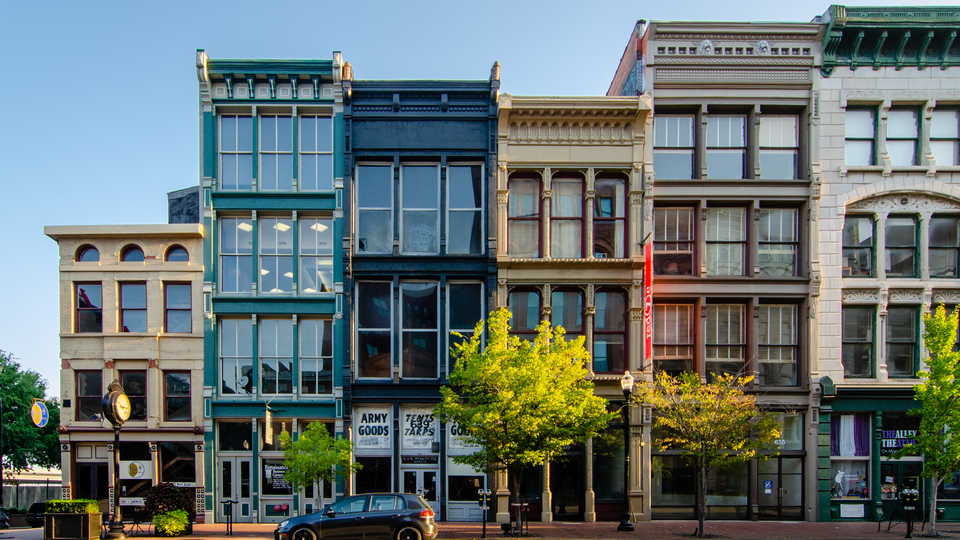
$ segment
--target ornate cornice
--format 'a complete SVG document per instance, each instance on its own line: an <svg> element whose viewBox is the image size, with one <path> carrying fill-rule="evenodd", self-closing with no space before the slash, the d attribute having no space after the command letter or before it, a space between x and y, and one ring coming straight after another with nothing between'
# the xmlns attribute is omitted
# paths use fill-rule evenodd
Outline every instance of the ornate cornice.
<svg viewBox="0 0 960 540"><path fill-rule="evenodd" d="M926 195L920 195L913 193L892 194L854 202L848 205L848 209L857 210L886 211L910 211L914 212L925 211L954 210L960 209L960 203L950 199Z"/></svg>
<svg viewBox="0 0 960 540"><path fill-rule="evenodd" d="M510 123L507 138L511 144L596 145L634 145L634 140L633 122L612 120L603 122L597 121L560 121L522 120Z"/></svg>

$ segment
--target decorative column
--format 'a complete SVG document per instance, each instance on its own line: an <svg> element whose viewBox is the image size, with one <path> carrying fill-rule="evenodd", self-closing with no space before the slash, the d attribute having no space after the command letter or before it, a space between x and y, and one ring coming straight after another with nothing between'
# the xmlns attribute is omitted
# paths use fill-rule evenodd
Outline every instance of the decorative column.
<svg viewBox="0 0 960 540"><path fill-rule="evenodd" d="M540 252L541 258L551 258L551 242L550 219L552 216L552 210L551 206L552 200L552 169L548 167L543 170L543 186L541 194L541 218L542 244Z"/></svg>

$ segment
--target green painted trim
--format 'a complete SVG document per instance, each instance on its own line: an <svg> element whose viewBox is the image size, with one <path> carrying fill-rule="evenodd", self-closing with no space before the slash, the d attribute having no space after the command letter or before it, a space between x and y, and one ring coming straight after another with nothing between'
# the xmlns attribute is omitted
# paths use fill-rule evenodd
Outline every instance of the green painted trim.
<svg viewBox="0 0 960 540"><path fill-rule="evenodd" d="M230 315L248 315L252 314L261 315L333 315L335 311L335 298L331 296L317 297L247 297L234 298L214 297L214 312L217 316Z"/></svg>
<svg viewBox="0 0 960 540"><path fill-rule="evenodd" d="M332 212L335 208L335 192L310 193L292 192L232 192L216 191L212 193L213 206L218 212L227 211L248 211L252 210L265 211L289 211Z"/></svg>
<svg viewBox="0 0 960 540"><path fill-rule="evenodd" d="M252 326L251 333L251 344L252 348L251 355L251 376L253 379L253 387L255 390L254 394L259 396L262 391L262 382L260 378L259 336L259 319L255 320L251 317Z"/></svg>
<svg viewBox="0 0 960 540"><path fill-rule="evenodd" d="M215 117L212 112L204 112L201 117L202 125L201 139L202 151L201 155L202 165L202 172L203 176L212 178L216 173L215 165L217 152L216 151L216 139L217 131L215 127Z"/></svg>

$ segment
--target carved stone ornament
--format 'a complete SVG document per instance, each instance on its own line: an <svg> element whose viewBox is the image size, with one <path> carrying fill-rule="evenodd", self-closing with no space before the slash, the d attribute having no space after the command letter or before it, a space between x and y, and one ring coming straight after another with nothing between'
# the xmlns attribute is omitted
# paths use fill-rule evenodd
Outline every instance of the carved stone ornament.
<svg viewBox="0 0 960 540"><path fill-rule="evenodd" d="M911 194L893 194L861 200L848 205L850 209L861 210L886 211L909 211L916 212L923 211L960 210L960 202L941 197L909 193Z"/></svg>
<svg viewBox="0 0 960 540"><path fill-rule="evenodd" d="M508 200L509 190L497 190L497 200L498 204L507 204Z"/></svg>
<svg viewBox="0 0 960 540"><path fill-rule="evenodd" d="M932 301L934 305L945 304L955 304L960 303L960 290L937 290L933 292L933 299Z"/></svg>
<svg viewBox="0 0 960 540"><path fill-rule="evenodd" d="M756 46L756 51L758 55L769 55L771 50L769 43L765 40L760 40Z"/></svg>
<svg viewBox="0 0 960 540"><path fill-rule="evenodd" d="M713 54L713 44L709 39L705 39L698 44L697 50L698 54L702 55L706 55Z"/></svg>
<svg viewBox="0 0 960 540"><path fill-rule="evenodd" d="M923 290L898 289L889 290L889 299L890 303L920 303L922 300Z"/></svg>
<svg viewBox="0 0 960 540"><path fill-rule="evenodd" d="M876 303L879 299L879 290L873 289L869 290L856 289L852 290L843 290L843 303Z"/></svg>

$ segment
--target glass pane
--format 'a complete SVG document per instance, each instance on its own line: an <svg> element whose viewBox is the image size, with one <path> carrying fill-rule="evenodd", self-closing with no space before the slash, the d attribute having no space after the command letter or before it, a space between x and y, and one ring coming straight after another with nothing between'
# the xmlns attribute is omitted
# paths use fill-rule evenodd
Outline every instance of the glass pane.
<svg viewBox="0 0 960 540"><path fill-rule="evenodd" d="M583 297L579 292L567 291L556 291L552 293L552 324L555 326L562 326L567 333L581 333L583 329L582 319L583 315Z"/></svg>
<svg viewBox="0 0 960 540"><path fill-rule="evenodd" d="M875 111L872 109L847 109L845 113L845 136L848 138L859 138L872 139L875 135L875 124L874 115Z"/></svg>
<svg viewBox="0 0 960 540"><path fill-rule="evenodd" d="M930 144L930 148L938 167L947 166L955 166L960 164L958 153L960 153L960 144L957 140L949 141L945 141L931 140Z"/></svg>
<svg viewBox="0 0 960 540"><path fill-rule="evenodd" d="M845 143L845 164L848 166L868 166L874 164L874 142L871 140L847 140Z"/></svg>
<svg viewBox="0 0 960 540"><path fill-rule="evenodd" d="M301 263L299 276L300 284L300 289L303 293L332 292L333 280L333 269L332 258L328 257L307 257L305 256L300 258Z"/></svg>
<svg viewBox="0 0 960 540"><path fill-rule="evenodd" d="M914 374L914 361L916 346L911 344L903 344L887 343L886 363L888 375L892 377L912 377Z"/></svg>
<svg viewBox="0 0 960 540"><path fill-rule="evenodd" d="M438 213L434 211L404 211L403 216L403 235L402 252L407 253L435 253L439 252L438 241Z"/></svg>
<svg viewBox="0 0 960 540"><path fill-rule="evenodd" d="M873 236L873 222L871 217L859 217L847 216L844 222L843 237L843 246L855 246L872 247L874 243Z"/></svg>
<svg viewBox="0 0 960 540"><path fill-rule="evenodd" d="M300 244L299 249L301 254L306 255L333 255L333 224L331 219L299 219L300 231Z"/></svg>
<svg viewBox="0 0 960 540"><path fill-rule="evenodd" d="M741 147L745 146L745 128L746 118L742 116L709 115L707 119L707 146L712 148L721 147Z"/></svg>
<svg viewBox="0 0 960 540"><path fill-rule="evenodd" d="M481 239L482 229L481 211L452 211L448 214L449 218L447 244L447 254L478 254L482 252L482 243Z"/></svg>
<svg viewBox="0 0 960 540"><path fill-rule="evenodd" d="M918 134L917 111L913 109L890 109L888 113L887 124L887 138L917 138Z"/></svg>
<svg viewBox="0 0 960 540"><path fill-rule="evenodd" d="M404 332L402 347L402 378L436 378L438 367L438 341L437 332Z"/></svg>
<svg viewBox="0 0 960 540"><path fill-rule="evenodd" d="M600 218L625 217L625 201L626 189L624 180L610 179L604 179L595 181L595 209L594 216Z"/></svg>
<svg viewBox="0 0 960 540"><path fill-rule="evenodd" d="M707 164L707 174L710 179L740 179L744 178L744 165L745 151L741 150L722 150L708 149L706 154Z"/></svg>
<svg viewBox="0 0 960 540"><path fill-rule="evenodd" d="M872 308L861 308L845 307L843 310L843 341L862 341L867 342L873 340L873 334L874 314Z"/></svg>
<svg viewBox="0 0 960 540"><path fill-rule="evenodd" d="M390 210L382 211L360 210L358 214L357 253L388 253L392 252L391 223L391 214Z"/></svg>
<svg viewBox="0 0 960 540"><path fill-rule="evenodd" d="M534 258L539 256L539 221L511 221L509 225L508 240L509 244L508 249L510 257L521 257Z"/></svg>
<svg viewBox="0 0 960 540"><path fill-rule="evenodd" d="M935 109L932 113L930 128L930 136L933 138L956 138L960 137L960 111L947 109Z"/></svg>
<svg viewBox="0 0 960 540"><path fill-rule="evenodd" d="M796 267L797 247L794 245L776 244L763 244L759 246L758 255L759 274L765 276L792 276L796 275Z"/></svg>
<svg viewBox="0 0 960 540"><path fill-rule="evenodd" d="M556 220L551 222L551 255L555 258L581 258L581 224L581 220Z"/></svg>
<svg viewBox="0 0 960 540"><path fill-rule="evenodd" d="M524 179L522 180L511 180L509 186L509 217L539 217L539 180Z"/></svg>
<svg viewBox="0 0 960 540"><path fill-rule="evenodd" d="M509 296L509 305L512 315L510 323L511 327L514 332L534 331L540 321L540 309L539 294L532 291L526 291L524 292L511 292Z"/></svg>
<svg viewBox="0 0 960 540"><path fill-rule="evenodd" d="M191 285L177 285L169 284L165 286L166 294L166 307L169 309L190 309L191 305L191 300L190 296L191 290Z"/></svg>
<svg viewBox="0 0 960 540"><path fill-rule="evenodd" d="M595 372L622 372L624 368L623 362L625 349L624 335L594 334L593 361L593 368Z"/></svg>
<svg viewBox="0 0 960 540"><path fill-rule="evenodd" d="M300 135L299 133L300 149L301 152L315 152L317 148L317 117L311 116L304 116L300 118Z"/></svg>
<svg viewBox="0 0 960 540"><path fill-rule="evenodd" d="M262 254L275 255L287 255L292 254L293 240L292 219L276 219L270 218L260 220L260 250Z"/></svg>
<svg viewBox="0 0 960 540"><path fill-rule="evenodd" d="M779 150L761 149L759 155L761 172L760 176L764 179L793 179L798 177L797 170L798 152L795 150Z"/></svg>
<svg viewBox="0 0 960 540"><path fill-rule="evenodd" d="M913 309L893 308L888 310L887 319L887 341L916 341L916 311Z"/></svg>
<svg viewBox="0 0 960 540"><path fill-rule="evenodd" d="M842 362L844 369L844 376L849 377L869 377L873 375L872 356L872 344L864 344L848 343L843 345L842 354Z"/></svg>
<svg viewBox="0 0 960 540"><path fill-rule="evenodd" d="M357 312L358 324L360 328L390 328L390 295L392 284L387 282L358 282L357 287Z"/></svg>
<svg viewBox="0 0 960 540"><path fill-rule="evenodd" d="M625 225L623 220L614 220L608 221L594 220L594 244L593 249L595 258L624 258L624 253Z"/></svg>
<svg viewBox="0 0 960 540"><path fill-rule="evenodd" d="M764 147L781 148L794 148L798 146L798 117L794 116L784 116L763 114L760 116L759 145L762 149Z"/></svg>
<svg viewBox="0 0 960 540"><path fill-rule="evenodd" d="M450 329L472 330L483 317L483 310L481 293L482 287L480 283L458 283L449 285L450 325Z"/></svg>
<svg viewBox="0 0 960 540"><path fill-rule="evenodd" d="M482 208L483 200L483 195L481 172L481 166L448 166L448 187L449 207L455 209L477 209Z"/></svg>
<svg viewBox="0 0 960 540"><path fill-rule="evenodd" d="M439 179L438 166L403 166L401 170L403 190L403 208L437 208L439 195L438 183Z"/></svg>
<svg viewBox="0 0 960 540"><path fill-rule="evenodd" d="M693 179L693 172L694 154L693 150L682 150L656 149L654 152L654 170L655 174L658 179Z"/></svg>
<svg viewBox="0 0 960 540"><path fill-rule="evenodd" d="M390 378L392 371L392 363L390 342L391 335L389 331L372 332L368 331L359 331L357 337L357 354L360 377L369 377Z"/></svg>
<svg viewBox="0 0 960 540"><path fill-rule="evenodd" d="M221 151L236 151L237 125L237 117L233 116L222 116L220 120L220 145Z"/></svg>
<svg viewBox="0 0 960 540"><path fill-rule="evenodd" d="M916 146L917 142L914 140L895 141L887 140L887 152L891 161L891 165L895 167L900 166L911 166L916 164Z"/></svg>
<svg viewBox="0 0 960 540"><path fill-rule="evenodd" d="M693 146L693 127L694 117L691 115L659 115L654 118L654 124L655 136L654 145L658 147L689 147Z"/></svg>
<svg viewBox="0 0 960 540"><path fill-rule="evenodd" d="M261 135L261 151L277 151L277 116L263 116L260 123L261 129L260 137Z"/></svg>
<svg viewBox="0 0 960 540"><path fill-rule="evenodd" d="M392 166L358 166L357 183L358 181L357 193L358 207L365 208L392 208Z"/></svg>
<svg viewBox="0 0 960 540"><path fill-rule="evenodd" d="M136 284L121 284L121 296L122 308L127 309L146 309L146 297L145 284L140 283Z"/></svg>
<svg viewBox="0 0 960 540"><path fill-rule="evenodd" d="M931 277L957 277L958 275L958 249L929 248L929 264Z"/></svg>
<svg viewBox="0 0 960 540"><path fill-rule="evenodd" d="M915 254L915 250L912 248L908 249L886 249L885 264L886 273L888 277L913 277L916 275Z"/></svg>
<svg viewBox="0 0 960 540"><path fill-rule="evenodd" d="M253 124L253 118L248 116L237 118L237 150L241 152L252 152L253 140L252 132Z"/></svg>
<svg viewBox="0 0 960 540"><path fill-rule="evenodd" d="M434 283L402 283L401 288L402 314L402 329L434 329L438 328L437 304L438 300L438 285Z"/></svg>
<svg viewBox="0 0 960 540"><path fill-rule="evenodd" d="M554 192L551 201L552 217L581 217L583 208L582 195L583 184L581 180L577 179L553 179L552 186Z"/></svg>

